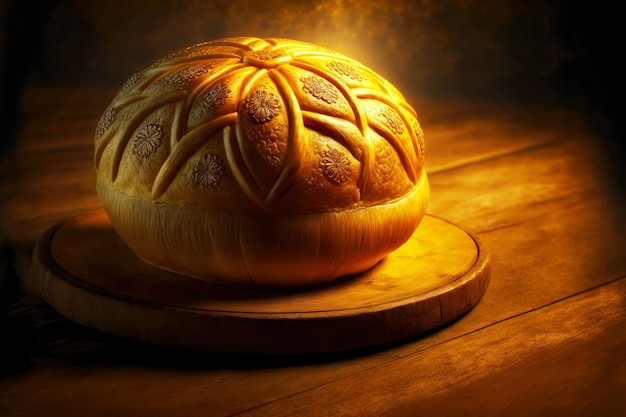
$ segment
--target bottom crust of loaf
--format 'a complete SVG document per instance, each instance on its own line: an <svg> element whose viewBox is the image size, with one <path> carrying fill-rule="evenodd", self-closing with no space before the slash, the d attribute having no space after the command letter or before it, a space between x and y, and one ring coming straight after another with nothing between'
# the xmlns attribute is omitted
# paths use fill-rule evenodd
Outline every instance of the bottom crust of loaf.
<svg viewBox="0 0 626 417"><path fill-rule="evenodd" d="M165 270L215 283L249 287L297 287L327 282L343 276L359 273L371 268L389 253L399 247L409 239L424 216L429 199L429 187L426 175L423 171L420 180L415 188L403 198L384 204L348 210L290 215L255 215L217 210L180 207L141 199L126 195L98 178L97 190L106 212L118 234L139 257L148 263Z"/></svg>

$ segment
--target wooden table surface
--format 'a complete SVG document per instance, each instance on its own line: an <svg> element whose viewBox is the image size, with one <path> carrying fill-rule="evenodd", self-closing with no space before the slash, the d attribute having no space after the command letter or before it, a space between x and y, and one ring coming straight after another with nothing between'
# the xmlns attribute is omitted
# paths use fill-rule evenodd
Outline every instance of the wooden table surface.
<svg viewBox="0 0 626 417"><path fill-rule="evenodd" d="M431 333L372 349L320 355L292 356L246 356L172 350L129 341L84 328L60 316L31 292L30 255L35 242L53 224L101 207L96 194L92 154L93 128L115 91L95 87L51 88L28 89L24 98L24 117L15 154L3 167L0 241L3 246L3 316L0 392L0 415L7 416L412 416L504 415L511 416L626 416L626 241L625 212L604 169L597 138L589 131L581 114L565 110L424 99L415 101L427 138L427 164L433 196L427 212L454 222L476 233L493 257L491 283L480 303L463 318Z"/></svg>

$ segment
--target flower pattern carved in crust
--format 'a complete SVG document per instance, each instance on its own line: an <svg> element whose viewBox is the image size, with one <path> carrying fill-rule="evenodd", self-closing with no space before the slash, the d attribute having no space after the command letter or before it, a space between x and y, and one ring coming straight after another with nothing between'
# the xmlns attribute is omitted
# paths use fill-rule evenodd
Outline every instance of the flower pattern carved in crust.
<svg viewBox="0 0 626 417"><path fill-rule="evenodd" d="M113 107L109 107L102 116L97 125L96 132L97 138L100 138L112 124L115 119L117 112Z"/></svg>
<svg viewBox="0 0 626 417"><path fill-rule="evenodd" d="M326 102L329 104L333 104L337 102L338 96L337 92L334 86L320 77L311 76L300 78L300 80L303 84L303 90L307 93L313 96L318 99Z"/></svg>
<svg viewBox="0 0 626 417"><path fill-rule="evenodd" d="M312 76L310 77L306 77L299 79L302 83L302 88L306 94L308 93L319 100L324 101L329 104L333 104L337 102L338 95L333 85L321 78Z"/></svg>
<svg viewBox="0 0 626 417"><path fill-rule="evenodd" d="M421 158L424 158L425 154L425 143L424 134L422 128L418 125L420 124L413 124L413 129L415 133L420 151Z"/></svg>
<svg viewBox="0 0 626 417"><path fill-rule="evenodd" d="M192 174L195 182L200 185L209 188L217 185L222 178L223 174L223 161L219 156L210 154L202 157L197 161L193 168Z"/></svg>
<svg viewBox="0 0 626 417"><path fill-rule="evenodd" d="M390 128L395 134L399 135L404 133L403 122L396 112L389 107L385 107L380 113L380 114L385 120Z"/></svg>
<svg viewBox="0 0 626 417"><path fill-rule="evenodd" d="M363 81L364 79L363 75L357 70L353 67L343 62L337 61L333 61L326 65L333 71L343 76L351 79L357 81Z"/></svg>
<svg viewBox="0 0 626 417"><path fill-rule="evenodd" d="M213 65L211 64L192 64L194 65L187 66L174 72L166 77L166 82L171 85L175 85L181 87L185 87L191 82L205 74L206 74L212 69Z"/></svg>
<svg viewBox="0 0 626 417"><path fill-rule="evenodd" d="M141 72L138 72L134 74L129 78L128 78L121 88L121 90L126 90L131 88L136 85L137 81L141 78L142 74Z"/></svg>
<svg viewBox="0 0 626 417"><path fill-rule="evenodd" d="M327 178L336 183L341 183L347 180L351 175L351 169L350 162L346 155L337 149L331 149L326 151L324 157L320 160L320 165Z"/></svg>
<svg viewBox="0 0 626 417"><path fill-rule="evenodd" d="M261 89L255 91L246 98L245 103L245 107L249 112L251 118L258 123L264 123L269 121L279 114L282 107L282 103L280 97L273 93Z"/></svg>
<svg viewBox="0 0 626 417"><path fill-rule="evenodd" d="M163 135L163 129L161 125L153 123L150 123L141 129L137 134L134 143L133 152L140 158L146 158L156 151L161 142Z"/></svg>
<svg viewBox="0 0 626 417"><path fill-rule="evenodd" d="M202 98L200 104L202 107L207 109L211 111L221 106L225 103L228 98L231 91L226 84L222 83L218 83L206 92Z"/></svg>

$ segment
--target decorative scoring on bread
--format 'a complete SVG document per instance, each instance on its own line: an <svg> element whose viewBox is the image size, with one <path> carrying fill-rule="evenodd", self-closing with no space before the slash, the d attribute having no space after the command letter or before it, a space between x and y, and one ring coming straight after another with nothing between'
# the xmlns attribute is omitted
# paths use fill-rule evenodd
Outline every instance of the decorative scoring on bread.
<svg viewBox="0 0 626 417"><path fill-rule="evenodd" d="M127 80L123 85L121 89L124 90L131 88L136 85L138 81L141 77L142 76L142 72L138 72L134 74L129 78Z"/></svg>
<svg viewBox="0 0 626 417"><path fill-rule="evenodd" d="M96 128L96 140L103 136L106 131L112 124L115 119L117 112L113 107L109 107L101 117Z"/></svg>
<svg viewBox="0 0 626 417"><path fill-rule="evenodd" d="M421 127L417 121L413 125L413 130L417 140L420 153L419 152L419 156L423 161L425 154L425 142L424 133Z"/></svg>
<svg viewBox="0 0 626 417"><path fill-rule="evenodd" d="M356 81L364 81L364 76L360 72L353 67L346 63L339 61L333 61L326 65L328 68L342 76L349 78Z"/></svg>
<svg viewBox="0 0 626 417"><path fill-rule="evenodd" d="M203 96L200 102L200 106L210 110L216 109L225 103L229 96L231 92L227 85L222 82L215 85L206 92Z"/></svg>
<svg viewBox="0 0 626 417"><path fill-rule="evenodd" d="M414 110L390 83L356 60L324 47L286 39L242 37L222 39L195 45L170 54L129 78L99 121L96 131L95 162L99 177L113 186L140 198L196 207L216 207L254 212L310 212L363 207L401 198L415 187L423 167L423 135ZM205 187L215 187L227 175L229 179L210 202L187 186L189 178ZM151 179L151 187L124 189L142 170L152 170L144 174ZM156 120L154 115L164 108L171 108L165 120ZM132 152L137 164L133 169L132 160L123 163L125 152ZM139 162L156 157L149 165ZM382 140L387 146L374 145ZM376 149L385 149L379 156Z"/></svg>
<svg viewBox="0 0 626 417"><path fill-rule="evenodd" d="M330 104L337 103L338 95L334 88L331 84L324 80L318 77L314 76L310 76L299 79L303 84L302 90L318 99L326 102Z"/></svg>
<svg viewBox="0 0 626 417"><path fill-rule="evenodd" d="M213 68L214 64L199 63L184 67L168 75L165 79L166 83L177 86L182 88L187 87L189 83L202 76L206 74Z"/></svg>
<svg viewBox="0 0 626 417"><path fill-rule="evenodd" d="M213 282L249 286L291 287L324 282L368 269L409 239L424 215L429 198L428 180L423 166L424 138L416 113L393 85L358 61L324 47L287 39L242 37L205 42L174 52L128 78L96 126L94 161L97 172L97 190L105 209L119 236L145 261L168 270Z"/></svg>
<svg viewBox="0 0 626 417"><path fill-rule="evenodd" d="M157 148L160 144L163 137L163 127L155 123L151 123L140 129L135 138L133 150L136 156L140 158L146 158L156 151Z"/></svg>
<svg viewBox="0 0 626 417"><path fill-rule="evenodd" d="M196 163L193 168L193 173L194 181L198 184L209 188L218 184L222 178L223 174L223 162L219 156L213 155L203 155Z"/></svg>
<svg viewBox="0 0 626 417"><path fill-rule="evenodd" d="M325 153L325 156L321 159L320 165L325 175L334 183L341 183L345 181L350 177L351 173L350 161L342 152L336 149L331 149Z"/></svg>
<svg viewBox="0 0 626 417"><path fill-rule="evenodd" d="M269 121L279 114L282 107L281 99L278 95L264 90L256 90L245 99L245 106L248 110L251 117L256 123L264 123Z"/></svg>
<svg viewBox="0 0 626 417"><path fill-rule="evenodd" d="M403 123L398 114L388 107L384 107L380 114L385 118L387 124L396 135L400 135L404 132Z"/></svg>

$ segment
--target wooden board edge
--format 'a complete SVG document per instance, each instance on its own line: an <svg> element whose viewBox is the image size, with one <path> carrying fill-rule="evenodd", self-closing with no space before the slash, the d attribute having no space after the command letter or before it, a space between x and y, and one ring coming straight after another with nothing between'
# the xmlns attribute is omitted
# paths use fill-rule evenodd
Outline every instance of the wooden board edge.
<svg viewBox="0 0 626 417"><path fill-rule="evenodd" d="M50 228L37 243L33 255L33 267L34 287L39 296L62 315L82 325L107 333L151 344L197 350L249 354L306 354L342 351L368 347L408 338L436 328L459 318L471 310L483 296L490 281L491 269L491 258L476 236L466 231L477 245L478 255L476 262L466 273L441 288L404 300L379 306L361 308L339 316L321 312L313 314L265 315L228 312L208 312L151 303L98 290L68 274L56 262L50 250L50 243L62 224Z"/></svg>

